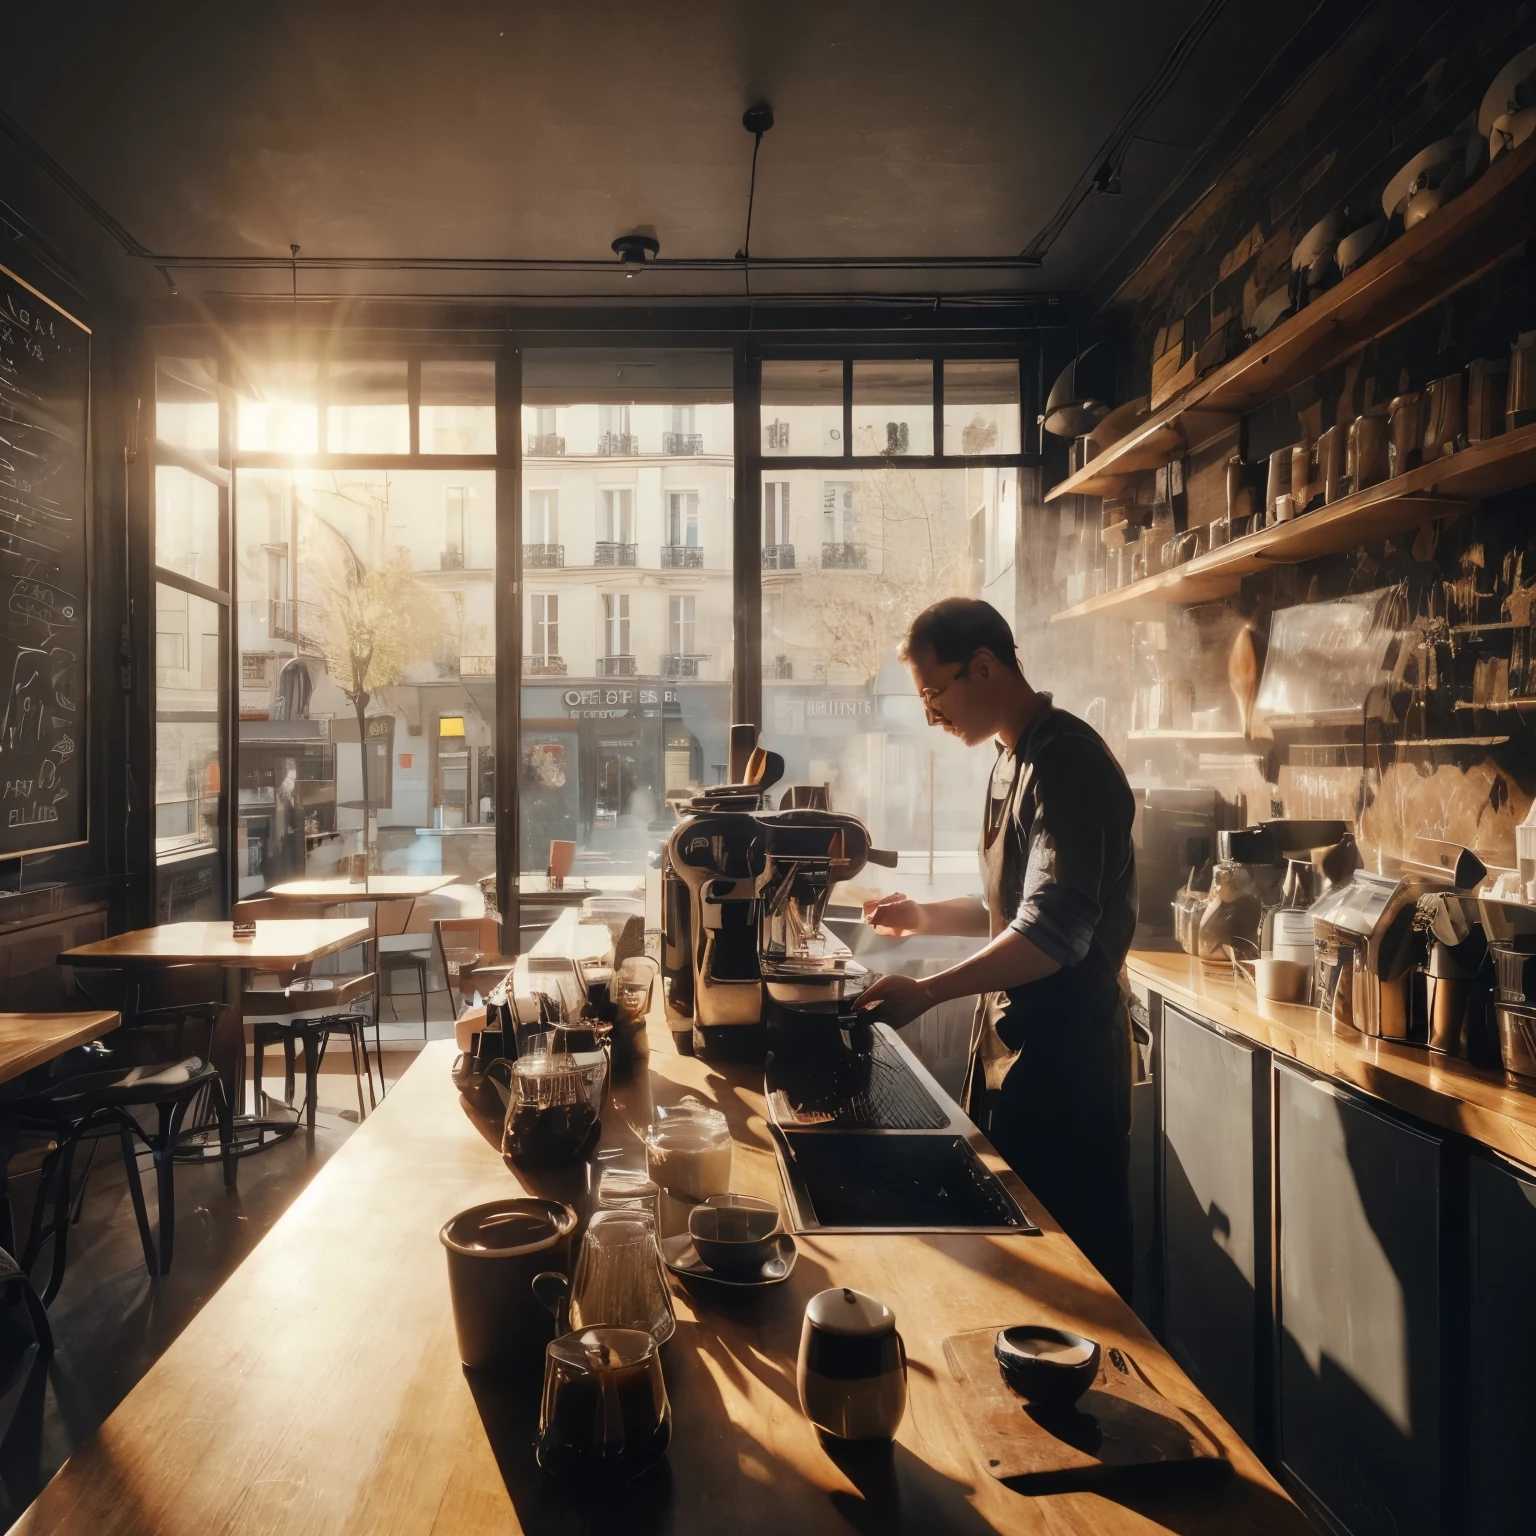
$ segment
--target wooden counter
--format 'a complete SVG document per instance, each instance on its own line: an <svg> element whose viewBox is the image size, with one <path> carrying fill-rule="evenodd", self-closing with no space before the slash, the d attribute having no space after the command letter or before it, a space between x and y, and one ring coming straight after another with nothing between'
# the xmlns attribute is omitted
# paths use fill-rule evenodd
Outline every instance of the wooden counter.
<svg viewBox="0 0 1536 1536"><path fill-rule="evenodd" d="M1360 1089L1432 1125L1463 1134L1525 1164L1536 1165L1536 1095L1501 1071L1484 1070L1429 1050L1364 1035L1348 1027L1335 1028L1331 1019L1314 1008L1259 1000L1250 982L1237 983L1228 964L1203 963L1182 953L1136 950L1127 958L1129 976L1169 1000L1268 1049Z"/></svg>
<svg viewBox="0 0 1536 1536"><path fill-rule="evenodd" d="M1302 1515L1025 1190L1013 1184L1046 1236L846 1236L802 1239L793 1278L765 1299L721 1310L675 1288L679 1328L663 1355L676 1423L667 1463L605 1505L581 1504L538 1473L531 1452L537 1393L472 1386L458 1364L439 1228L455 1211L518 1187L580 1201L603 1165L642 1165L637 1134L660 1104L693 1092L723 1107L738 1139L732 1186L780 1199L761 1097L761 1073L679 1057L657 1022L649 1068L616 1088L601 1148L589 1169L517 1180L500 1161L495 1129L472 1119L450 1084L451 1042L432 1043L212 1300L12 1529L19 1532L144 1533L484 1533L610 1530L776 1536L821 1532L1048 1532L1058 1536L1307 1532ZM955 1401L941 1341L955 1331L1024 1320L1064 1321L1133 1354L1169 1396L1194 1410L1231 1451L1237 1475L1215 1492L1027 1497L996 1484L977 1463ZM910 1404L893 1452L828 1452L798 1409L794 1374L801 1315L809 1295L833 1283L863 1288L892 1304L911 1359Z"/></svg>

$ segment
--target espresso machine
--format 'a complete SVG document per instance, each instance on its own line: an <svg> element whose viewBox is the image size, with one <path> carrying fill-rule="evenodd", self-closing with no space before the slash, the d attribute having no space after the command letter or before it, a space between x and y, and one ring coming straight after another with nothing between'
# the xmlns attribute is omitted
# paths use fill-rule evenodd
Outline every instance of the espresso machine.
<svg viewBox="0 0 1536 1536"><path fill-rule="evenodd" d="M691 801L665 846L662 863L663 966L669 1027L682 1048L738 1058L763 1059L774 1026L787 1030L811 1017L847 1015L846 1002L861 989L866 972L824 922L833 885L856 877L869 861L894 868L896 854L872 848L867 830L858 818L829 810L825 789L793 787L780 800L793 808L770 810L766 794L783 773L782 760L758 747L742 765L740 782L713 788Z"/></svg>

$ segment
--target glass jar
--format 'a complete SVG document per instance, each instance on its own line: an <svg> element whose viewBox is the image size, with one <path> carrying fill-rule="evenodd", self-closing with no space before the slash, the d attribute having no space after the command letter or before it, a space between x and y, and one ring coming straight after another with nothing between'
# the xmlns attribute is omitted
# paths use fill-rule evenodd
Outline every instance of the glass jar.
<svg viewBox="0 0 1536 1536"><path fill-rule="evenodd" d="M690 1095L674 1106L661 1107L645 1134L648 1176L660 1189L676 1200L698 1204L711 1196L729 1192L732 1158L732 1140L725 1114Z"/></svg>

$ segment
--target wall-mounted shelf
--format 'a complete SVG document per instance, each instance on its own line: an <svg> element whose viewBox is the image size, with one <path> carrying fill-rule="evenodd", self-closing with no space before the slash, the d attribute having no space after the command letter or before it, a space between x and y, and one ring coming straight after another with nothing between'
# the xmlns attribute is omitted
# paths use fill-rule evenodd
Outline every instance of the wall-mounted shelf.
<svg viewBox="0 0 1536 1536"><path fill-rule="evenodd" d="M1472 502L1536 482L1536 428L1535 424L1496 437L1292 520L1239 539L1164 572L1096 596L1054 615L1052 622L1170 603L1199 603L1227 597L1238 591L1242 579L1278 564L1293 564L1335 553L1413 529L1434 518L1465 510Z"/></svg>
<svg viewBox="0 0 1536 1536"><path fill-rule="evenodd" d="M1404 234L1316 300L1232 360L1202 378L1045 495L1048 502L1069 494L1112 495L1131 474L1154 468L1230 426L1244 414L1312 375L1337 365L1384 332L1402 324L1478 277L1536 233L1536 141L1535 137L1503 157L1457 199Z"/></svg>

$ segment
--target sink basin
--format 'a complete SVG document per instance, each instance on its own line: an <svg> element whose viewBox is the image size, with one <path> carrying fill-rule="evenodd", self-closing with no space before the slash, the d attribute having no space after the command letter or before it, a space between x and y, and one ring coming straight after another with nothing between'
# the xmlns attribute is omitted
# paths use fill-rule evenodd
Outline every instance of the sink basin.
<svg viewBox="0 0 1536 1536"><path fill-rule="evenodd" d="M831 1134L778 1129L779 1158L794 1230L801 1232L1038 1232L998 1178L986 1168L963 1136L953 1134L884 1132Z"/></svg>

